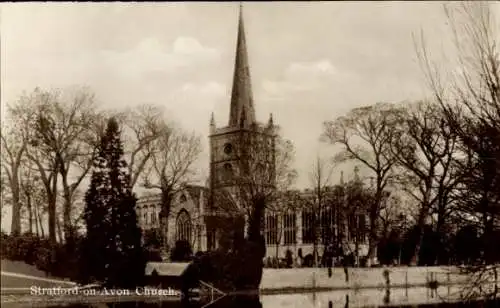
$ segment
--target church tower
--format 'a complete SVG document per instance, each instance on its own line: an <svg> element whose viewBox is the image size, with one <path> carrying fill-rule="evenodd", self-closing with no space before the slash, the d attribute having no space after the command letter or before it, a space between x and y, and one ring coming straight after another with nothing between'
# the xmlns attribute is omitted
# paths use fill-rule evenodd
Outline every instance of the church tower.
<svg viewBox="0 0 500 308"><path fill-rule="evenodd" d="M222 193L231 193L233 201L231 206L237 213L241 208L241 203L237 196L240 182L244 175L254 171L249 161L251 159L249 153L255 149L250 148L248 140L264 136L264 142L274 149L274 123L271 115L266 125L259 124L256 119L251 82L251 78L242 10L240 5L238 25L236 48L228 124L223 127L217 127L215 119L212 112L209 126L210 160L210 177L209 181L210 197L210 203L212 211L227 212L227 204L216 197Z"/></svg>

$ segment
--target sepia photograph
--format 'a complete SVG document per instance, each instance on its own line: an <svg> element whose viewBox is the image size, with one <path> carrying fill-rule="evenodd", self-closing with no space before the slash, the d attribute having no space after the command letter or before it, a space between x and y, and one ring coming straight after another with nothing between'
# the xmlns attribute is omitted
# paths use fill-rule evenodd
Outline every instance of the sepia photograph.
<svg viewBox="0 0 500 308"><path fill-rule="evenodd" d="M500 1L411 1L35 2L0 3L0 73L1 307L138 308L251 308L500 307Z"/></svg>

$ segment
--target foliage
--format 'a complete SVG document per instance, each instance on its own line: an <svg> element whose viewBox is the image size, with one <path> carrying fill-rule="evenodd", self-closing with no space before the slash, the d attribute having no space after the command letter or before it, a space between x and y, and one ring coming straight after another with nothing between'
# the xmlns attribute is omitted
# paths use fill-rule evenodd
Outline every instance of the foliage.
<svg viewBox="0 0 500 308"><path fill-rule="evenodd" d="M145 248L145 257L147 262L162 262L163 260L161 253L161 250L159 249L148 247L150 248Z"/></svg>
<svg viewBox="0 0 500 308"><path fill-rule="evenodd" d="M291 250L287 249L285 253L285 262L287 267L289 268L293 267L293 254Z"/></svg>
<svg viewBox="0 0 500 308"><path fill-rule="evenodd" d="M459 263L468 264L474 264L479 261L480 257L481 247L480 237L476 229L472 226L465 226L458 230L458 231L453 238L453 243L455 247L455 262Z"/></svg>
<svg viewBox="0 0 500 308"><path fill-rule="evenodd" d="M31 234L27 233L17 236L9 235L2 233L1 257L8 260L25 262L27 264L33 265L40 270L46 272L52 276L77 280L84 274L80 269L77 263L79 259L79 240L75 241L76 244L72 247L68 247L64 244L53 243L46 238L41 238Z"/></svg>
<svg viewBox="0 0 500 308"><path fill-rule="evenodd" d="M130 288L142 283L145 265L145 257L141 245L141 231L138 226L135 208L136 199L130 188L127 165L123 158L123 151L118 124L116 120L111 118L108 123L105 135L101 139L101 143L98 150L98 155L94 161L91 182L90 186L85 197L86 205L84 215L87 231L83 247L83 266L91 278L102 281L109 286Z"/></svg>
<svg viewBox="0 0 500 308"><path fill-rule="evenodd" d="M156 249L162 248L161 247L163 241L163 238L161 232L157 229L149 229L144 231L143 238L143 246L146 247Z"/></svg>
<svg viewBox="0 0 500 308"><path fill-rule="evenodd" d="M185 240L178 240L180 241L176 241L171 253L171 261L176 262L183 262L190 261L192 258L193 253L192 250L191 246L189 242Z"/></svg>
<svg viewBox="0 0 500 308"><path fill-rule="evenodd" d="M199 279L212 284L216 287L224 291L245 290L253 290L258 289L262 277L263 263L260 251L262 249L256 243L246 240L238 249L232 252L227 252L218 250L206 253L194 260L192 267L192 271L194 271Z"/></svg>
<svg viewBox="0 0 500 308"><path fill-rule="evenodd" d="M393 264L394 260L398 260L401 256L401 252L403 241L402 235L400 234L400 230L392 230L387 237L381 239L378 250L377 249L378 254L378 258L381 264L389 265Z"/></svg>

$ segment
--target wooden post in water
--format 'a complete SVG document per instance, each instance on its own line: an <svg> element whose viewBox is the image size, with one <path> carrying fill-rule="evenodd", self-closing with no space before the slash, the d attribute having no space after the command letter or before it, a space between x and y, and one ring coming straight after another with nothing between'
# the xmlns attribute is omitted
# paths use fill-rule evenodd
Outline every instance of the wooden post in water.
<svg viewBox="0 0 500 308"><path fill-rule="evenodd" d="M408 300L408 270L406 270L405 275L405 295Z"/></svg>

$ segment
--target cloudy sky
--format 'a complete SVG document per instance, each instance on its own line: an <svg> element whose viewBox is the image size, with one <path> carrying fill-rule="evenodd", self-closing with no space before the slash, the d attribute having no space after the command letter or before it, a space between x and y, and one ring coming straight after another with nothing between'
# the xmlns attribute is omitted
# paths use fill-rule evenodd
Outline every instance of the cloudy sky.
<svg viewBox="0 0 500 308"><path fill-rule="evenodd" d="M101 105L114 108L148 103L160 105L186 129L197 131L204 139L205 153L198 164L205 174L208 162L207 141L209 117L213 110L218 125L225 125L228 119L238 15L238 3L78 3L1 4L1 90L2 105L37 86L47 88L86 85L93 89ZM447 51L447 31L441 4L436 2L341 2L244 3L244 15L257 117L261 121L266 121L270 112L274 114L275 122L282 126L285 137L293 140L297 150L296 165L300 175L298 187L309 186L308 173L317 153L327 155L333 153L319 144L322 122L342 115L352 108L382 101L389 102L416 100L425 96L425 85L416 58L412 35L423 30L427 37L428 45L437 55Z"/></svg>

